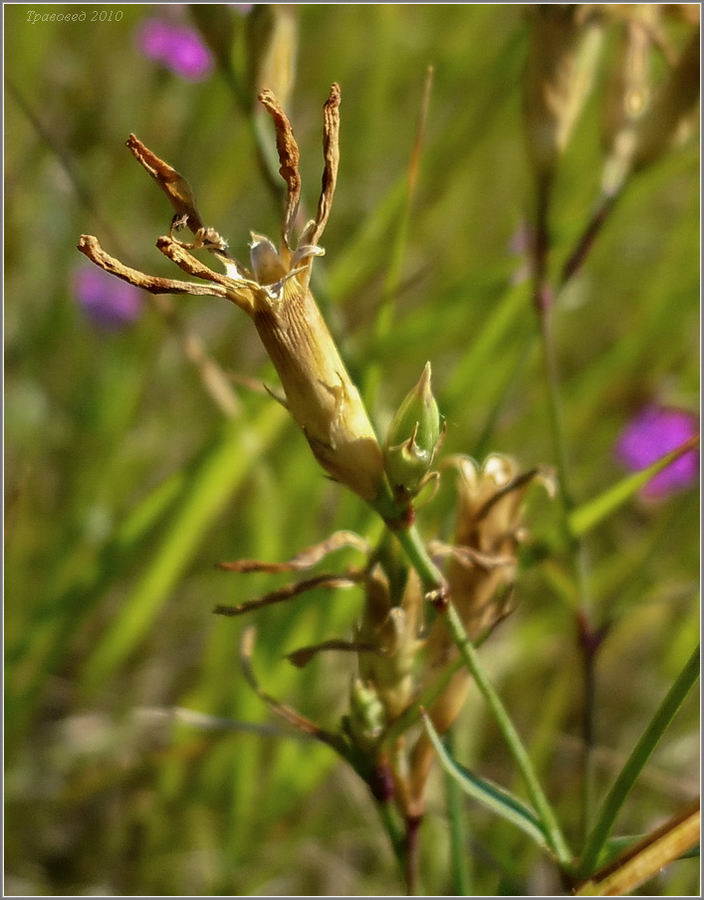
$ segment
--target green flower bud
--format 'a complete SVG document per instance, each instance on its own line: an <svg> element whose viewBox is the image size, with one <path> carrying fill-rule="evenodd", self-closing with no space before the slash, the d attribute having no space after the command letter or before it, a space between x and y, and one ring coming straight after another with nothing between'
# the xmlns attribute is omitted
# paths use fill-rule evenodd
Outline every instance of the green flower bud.
<svg viewBox="0 0 704 900"><path fill-rule="evenodd" d="M441 435L441 418L431 387L431 365L428 361L418 383L402 402L391 423L384 447L385 471L390 481L395 495L405 499L415 496L422 487L435 455Z"/></svg>
<svg viewBox="0 0 704 900"><path fill-rule="evenodd" d="M354 678L351 685L350 704L350 730L360 744L367 749L371 748L382 734L386 724L386 718L384 708L376 690L372 685L359 678Z"/></svg>

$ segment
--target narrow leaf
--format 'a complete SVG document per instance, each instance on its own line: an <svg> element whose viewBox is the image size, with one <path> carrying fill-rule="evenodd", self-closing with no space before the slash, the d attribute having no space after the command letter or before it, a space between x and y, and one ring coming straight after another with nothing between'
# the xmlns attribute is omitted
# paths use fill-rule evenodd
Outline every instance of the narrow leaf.
<svg viewBox="0 0 704 900"><path fill-rule="evenodd" d="M699 675L699 646L697 646L674 683L639 740L602 804L596 823L587 841L582 858L581 871L584 876L591 874L595 867L603 846L608 838L613 824L638 776L650 757L655 747Z"/></svg>
<svg viewBox="0 0 704 900"><path fill-rule="evenodd" d="M671 452L663 456L647 468L627 476L591 500L571 512L569 519L570 530L574 536L581 537L622 506L655 476L669 465L699 444L699 436L696 435Z"/></svg>
<svg viewBox="0 0 704 900"><path fill-rule="evenodd" d="M469 771L451 757L433 726L429 717L424 712L423 717L426 729L445 771L460 784L464 792L504 819L511 822L526 833L540 846L548 850L546 837L538 818L531 808L508 791L492 782Z"/></svg>

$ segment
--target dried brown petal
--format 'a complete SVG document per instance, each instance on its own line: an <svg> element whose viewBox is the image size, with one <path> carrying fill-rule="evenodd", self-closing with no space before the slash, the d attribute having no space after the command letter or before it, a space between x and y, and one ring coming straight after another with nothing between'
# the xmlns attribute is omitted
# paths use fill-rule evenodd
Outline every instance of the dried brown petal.
<svg viewBox="0 0 704 900"><path fill-rule="evenodd" d="M186 179L172 167L147 148L134 134L130 134L125 145L130 149L137 160L160 186L169 199L177 215L187 217L186 222L188 228L194 233L204 226L197 210L193 193Z"/></svg>
<svg viewBox="0 0 704 900"><path fill-rule="evenodd" d="M161 236L157 241L156 245L159 250L182 269L188 273L219 285L226 291L226 296L246 312L251 313L254 308L254 291L258 290L258 284L244 280L237 280L213 271L190 253L178 242L167 236Z"/></svg>
<svg viewBox="0 0 704 900"><path fill-rule="evenodd" d="M89 235L81 235L77 246L78 250L88 257L91 261L104 270L135 286L154 294L161 294L165 293L213 296L227 298L227 293L224 287L214 284L208 285L188 282L148 275L127 266L105 252L96 237Z"/></svg>
<svg viewBox="0 0 704 900"><path fill-rule="evenodd" d="M284 216L283 235L286 245L290 247L291 232L298 211L301 192L301 178L299 168L300 155L291 124L281 105L270 90L262 90L258 97L259 102L263 105L272 118L276 134L276 142L280 165L279 171L287 187L286 207Z"/></svg>
<svg viewBox="0 0 704 900"><path fill-rule="evenodd" d="M329 217L336 185L339 163L339 147L340 107L341 97L340 88L337 83L333 83L327 100L324 106L324 121L323 144L324 165L321 194L318 205L314 228L307 243L316 244L321 237Z"/></svg>

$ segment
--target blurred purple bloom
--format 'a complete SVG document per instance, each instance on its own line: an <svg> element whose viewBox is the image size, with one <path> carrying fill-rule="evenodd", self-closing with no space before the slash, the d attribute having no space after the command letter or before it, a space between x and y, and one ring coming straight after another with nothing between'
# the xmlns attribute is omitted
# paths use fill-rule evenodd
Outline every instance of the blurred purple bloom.
<svg viewBox="0 0 704 900"><path fill-rule="evenodd" d="M616 448L617 456L626 467L636 471L645 468L667 453L677 448L700 431L697 416L680 409L655 405L650 405L645 408L632 420L619 437ZM651 498L662 497L690 486L696 482L699 470L699 450L691 450L668 466L649 481L643 490L643 495Z"/></svg>
<svg viewBox="0 0 704 900"><path fill-rule="evenodd" d="M241 15L246 15L254 8L255 4L253 3L234 3L228 5Z"/></svg>
<svg viewBox="0 0 704 900"><path fill-rule="evenodd" d="M210 74L213 64L211 53L196 31L186 26L175 24L159 19L149 19L141 24L137 36L138 46L142 53L150 59L161 63L179 76L192 81L204 80Z"/></svg>
<svg viewBox="0 0 704 900"><path fill-rule="evenodd" d="M99 269L83 267L76 272L74 279L75 295L84 313L91 322L100 328L109 331L118 330L134 322L140 314L142 305L141 292L135 287Z"/></svg>

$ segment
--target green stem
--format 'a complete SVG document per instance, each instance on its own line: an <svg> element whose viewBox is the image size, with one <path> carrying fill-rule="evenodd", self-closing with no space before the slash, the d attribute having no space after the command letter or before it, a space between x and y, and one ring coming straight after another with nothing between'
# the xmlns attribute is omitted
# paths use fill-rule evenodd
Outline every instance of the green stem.
<svg viewBox="0 0 704 900"><path fill-rule="evenodd" d="M445 588L445 581L442 574L429 555L417 530L416 525L399 530L393 532L401 545L409 561L419 576L423 587L426 593L444 592Z"/></svg>
<svg viewBox="0 0 704 900"><path fill-rule="evenodd" d="M562 510L561 521L565 541L570 555L579 602L576 614L578 624L588 639L580 641L583 663L583 692L582 715L583 753L582 763L581 812L583 835L585 840L591 820L594 772L593 759L593 739L595 723L595 682L596 650L591 652L588 645L592 634L591 609L584 544L571 528L571 514L574 508L569 468L567 446L560 394L560 381L552 329L551 313L554 303L548 283L547 259L550 248L548 221L550 187L549 183L537 185L536 236L534 251L534 302L541 344L547 396L549 422L552 436Z"/></svg>
<svg viewBox="0 0 704 900"><path fill-rule="evenodd" d="M406 863L404 842L404 838L398 825L394 817L390 803L385 801L377 801L375 805L378 811L381 821L390 843L395 857L398 864L401 876L405 884L406 876Z"/></svg>
<svg viewBox="0 0 704 900"><path fill-rule="evenodd" d="M462 790L456 779L446 773L445 778L445 785L448 817L450 826L450 871L452 882L452 890L456 896L471 896L471 882L468 861L465 814L463 806L463 795ZM454 743L451 730L444 739L449 753L454 757Z"/></svg>
<svg viewBox="0 0 704 900"><path fill-rule="evenodd" d="M699 671L699 646L697 646L674 683L638 742L602 804L596 823L590 834L583 852L579 870L584 877L588 876L596 866L600 851L608 838L616 818L635 781L670 722L698 677Z"/></svg>
<svg viewBox="0 0 704 900"><path fill-rule="evenodd" d="M572 856L553 811L543 791L526 750L502 702L490 682L476 651L465 630L457 611L446 595L446 586L442 574L429 557L415 526L395 532L409 561L418 574L426 591L435 594L446 602L445 612L448 628L463 660L489 707L522 775L528 795L545 829L547 839L559 862L564 866L571 864Z"/></svg>
<svg viewBox="0 0 704 900"><path fill-rule="evenodd" d="M572 854L566 842L554 812L541 786L525 747L505 707L491 684L481 663L475 648L467 635L461 620L452 603L448 603L446 614L449 631L460 653L480 692L487 703L521 773L528 796L544 827L547 839L559 862L564 866L570 865L572 858Z"/></svg>

